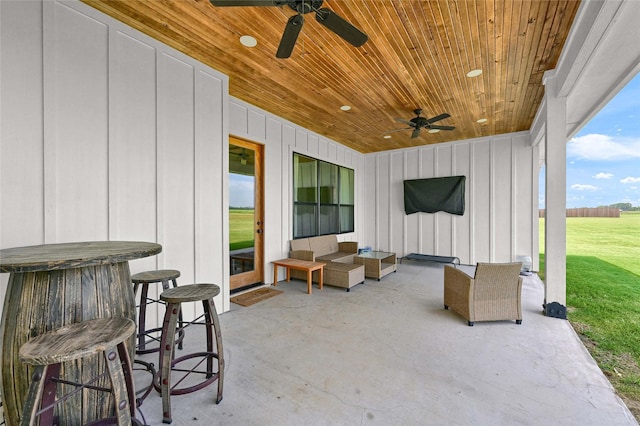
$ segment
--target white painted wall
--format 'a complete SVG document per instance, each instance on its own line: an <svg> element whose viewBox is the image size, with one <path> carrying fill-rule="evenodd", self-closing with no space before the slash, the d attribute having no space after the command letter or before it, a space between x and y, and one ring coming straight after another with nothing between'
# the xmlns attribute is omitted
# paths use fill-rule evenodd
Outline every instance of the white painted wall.
<svg viewBox="0 0 640 426"><path fill-rule="evenodd" d="M364 164L364 156L357 152L244 102L232 97L230 101L230 114L229 133L240 138L263 144L265 148L265 272L265 280L270 283L273 279L273 269L269 262L287 256L290 249L289 244L293 234L293 221L292 217L293 205L292 196L293 180L292 169L294 152L354 169L356 198L355 213L355 232L339 235L339 241L358 241L362 239L363 210L359 207L364 200L363 181L359 178ZM280 279L284 279L284 272L280 271Z"/></svg>
<svg viewBox="0 0 640 426"><path fill-rule="evenodd" d="M265 282L272 281L273 271L270 261L287 256L291 234L291 171L293 151L356 169L357 204L363 200L359 175L364 156L241 101L228 96L228 77L79 2L4 1L0 2L0 78L2 93L0 104L0 248L88 240L135 240L159 242L164 251L156 257L130 261L132 273L155 268L169 268L181 270L180 283L211 282L221 285L223 291L216 301L219 311L229 310L228 231L228 133L265 145ZM4 296L8 274L0 274L0 297ZM362 229L362 211L356 205L356 229ZM342 240L358 239L358 233L341 235Z"/></svg>
<svg viewBox="0 0 640 426"><path fill-rule="evenodd" d="M415 252L425 254L459 257L462 263L473 264L480 261L502 262L515 261L518 255L532 255L535 270L538 266L537 208L538 148L531 147L529 132L507 135L372 154L365 156L364 192L369 195L364 202L365 222L361 242L376 249L396 252L400 256ZM403 180L447 176L466 175L465 213L461 216L440 212L434 214L422 213L405 215L403 200Z"/></svg>
<svg viewBox="0 0 640 426"><path fill-rule="evenodd" d="M4 2L0 4L2 47L1 76L2 86L1 109L2 129L0 185L0 246L4 248L34 244L97 240L137 240L159 242L164 251L156 257L130 261L132 273L157 267L181 270L181 282L215 282L224 288L228 275L226 257L226 169L227 135L225 111L228 107L228 84L227 77L133 30L78 2ZM228 309L228 298L223 294L216 299L219 308ZM2 289L8 277L2 274Z"/></svg>

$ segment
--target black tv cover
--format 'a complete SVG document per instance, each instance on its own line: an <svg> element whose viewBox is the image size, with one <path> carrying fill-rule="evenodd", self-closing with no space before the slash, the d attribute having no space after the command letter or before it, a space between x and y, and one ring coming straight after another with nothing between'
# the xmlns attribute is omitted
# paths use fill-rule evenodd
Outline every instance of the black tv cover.
<svg viewBox="0 0 640 426"><path fill-rule="evenodd" d="M446 212L457 215L463 215L465 208L465 176L453 176L451 177L446 177L406 180L404 182L404 205L406 214L410 214L418 212L434 213L440 211Z"/></svg>

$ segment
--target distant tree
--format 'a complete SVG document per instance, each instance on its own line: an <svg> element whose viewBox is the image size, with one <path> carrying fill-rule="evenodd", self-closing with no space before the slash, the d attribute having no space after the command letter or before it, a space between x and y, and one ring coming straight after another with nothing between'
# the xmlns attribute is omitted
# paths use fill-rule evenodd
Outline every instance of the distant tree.
<svg viewBox="0 0 640 426"><path fill-rule="evenodd" d="M629 211L640 211L640 206L634 206L630 203L616 203L606 206L600 206L597 208L616 208L622 211L628 212Z"/></svg>
<svg viewBox="0 0 640 426"><path fill-rule="evenodd" d="M617 208L622 211L631 211L634 209L631 203L616 203L608 206L608 207L613 208Z"/></svg>

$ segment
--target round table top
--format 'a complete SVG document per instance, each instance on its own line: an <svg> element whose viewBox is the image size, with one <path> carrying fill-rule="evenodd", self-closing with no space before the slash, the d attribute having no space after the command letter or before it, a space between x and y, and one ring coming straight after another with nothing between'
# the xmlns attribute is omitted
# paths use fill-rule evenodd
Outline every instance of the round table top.
<svg viewBox="0 0 640 426"><path fill-rule="evenodd" d="M123 262L129 260L151 256L160 253L162 249L161 245L156 243L129 241L95 241L93 242L81 242L50 244L11 248L0 250L0 272L12 272L16 273L66 269Z"/></svg>

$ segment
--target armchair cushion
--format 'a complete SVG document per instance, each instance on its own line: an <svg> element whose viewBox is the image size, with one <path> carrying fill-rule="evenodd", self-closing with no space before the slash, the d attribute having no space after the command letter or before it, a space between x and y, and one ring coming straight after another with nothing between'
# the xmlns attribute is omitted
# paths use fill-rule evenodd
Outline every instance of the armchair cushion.
<svg viewBox="0 0 640 426"><path fill-rule="evenodd" d="M521 300L522 278L519 274L521 269L521 262L512 263L478 263L473 277L454 267L446 265L444 272L444 301L445 309L450 308L465 318L470 326L476 321L515 320L519 325L522 320Z"/></svg>

